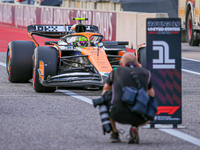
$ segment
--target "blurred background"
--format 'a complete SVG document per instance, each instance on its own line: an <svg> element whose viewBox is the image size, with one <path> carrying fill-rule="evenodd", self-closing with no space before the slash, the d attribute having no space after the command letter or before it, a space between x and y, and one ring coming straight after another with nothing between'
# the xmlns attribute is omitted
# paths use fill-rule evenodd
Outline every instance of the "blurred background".
<svg viewBox="0 0 200 150"><path fill-rule="evenodd" d="M102 10L117 11L124 11L141 12L160 13L165 13L167 12L169 17L178 17L178 0L0 0L1 2L8 3L28 4L33 5L41 5L56 6L72 8L94 9Z"/></svg>

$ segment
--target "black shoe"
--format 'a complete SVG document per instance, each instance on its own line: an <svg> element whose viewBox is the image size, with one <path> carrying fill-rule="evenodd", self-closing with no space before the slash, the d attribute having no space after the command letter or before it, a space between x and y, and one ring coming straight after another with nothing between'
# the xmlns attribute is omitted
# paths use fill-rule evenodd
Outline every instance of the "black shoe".
<svg viewBox="0 0 200 150"><path fill-rule="evenodd" d="M138 128L133 126L130 128L130 137L128 143L129 144L139 144L139 139Z"/></svg>
<svg viewBox="0 0 200 150"><path fill-rule="evenodd" d="M112 143L116 143L121 142L120 138L119 137L119 133L117 132L113 132L112 134L111 132L110 142Z"/></svg>

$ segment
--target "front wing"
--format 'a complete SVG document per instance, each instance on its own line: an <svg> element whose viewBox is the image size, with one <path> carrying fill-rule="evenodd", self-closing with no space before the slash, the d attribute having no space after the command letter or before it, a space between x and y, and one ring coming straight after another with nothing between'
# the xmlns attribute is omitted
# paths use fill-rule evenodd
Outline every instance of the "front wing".
<svg viewBox="0 0 200 150"><path fill-rule="evenodd" d="M107 76L102 77L101 75L97 74L83 72L80 72L76 73L67 73L54 76L46 78L48 79L46 80L42 80L40 77L40 83L43 85L47 87L56 87L54 86L63 87L77 87L94 86L103 87L104 84L107 77Z"/></svg>

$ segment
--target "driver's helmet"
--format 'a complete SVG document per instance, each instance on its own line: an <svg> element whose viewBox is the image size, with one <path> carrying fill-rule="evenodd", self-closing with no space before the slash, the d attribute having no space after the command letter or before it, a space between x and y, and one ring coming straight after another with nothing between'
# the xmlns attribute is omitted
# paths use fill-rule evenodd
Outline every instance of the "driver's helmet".
<svg viewBox="0 0 200 150"><path fill-rule="evenodd" d="M87 42L87 38L83 36L79 36L78 42L78 46L85 46Z"/></svg>

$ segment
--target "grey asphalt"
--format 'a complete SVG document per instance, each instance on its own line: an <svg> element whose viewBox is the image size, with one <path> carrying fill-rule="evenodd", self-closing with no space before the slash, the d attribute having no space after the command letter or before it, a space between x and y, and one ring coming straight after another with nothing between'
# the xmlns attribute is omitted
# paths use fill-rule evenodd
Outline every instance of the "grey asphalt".
<svg viewBox="0 0 200 150"><path fill-rule="evenodd" d="M140 145L128 145L126 138L130 126L126 125L117 124L117 128L125 130L125 134L121 135L122 142L114 144L109 143L110 134L103 135L100 121L98 108L94 109L92 105L57 91L54 93L38 93L34 92L31 83L19 84L10 83L7 79L6 68L0 65L0 150L98 150L119 150L123 149L130 150L136 149L143 150L169 150L199 150L200 147L168 134L156 129L149 129L139 128L140 140ZM200 76L182 71L182 125L187 127L184 129L175 129L199 139L200 139L200 119L199 115L200 101ZM98 97L101 93L101 91L91 91L79 89L73 89L69 88L66 90L69 90L90 99ZM0 53L0 62L5 63L6 53ZM182 49L182 56L189 51L194 52L189 47L187 52ZM200 48L196 47L195 52L197 54ZM187 45L183 45L183 49L188 46ZM197 66L191 65L192 68Z"/></svg>

